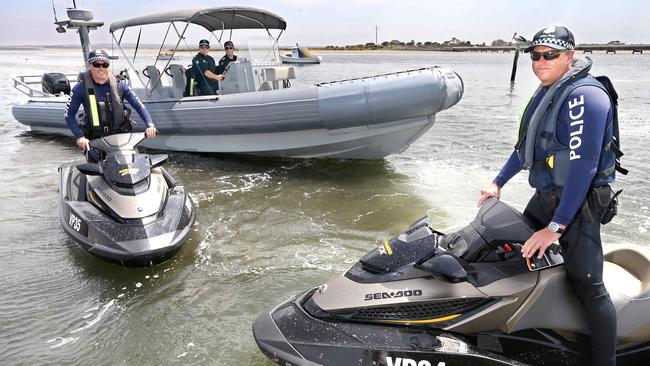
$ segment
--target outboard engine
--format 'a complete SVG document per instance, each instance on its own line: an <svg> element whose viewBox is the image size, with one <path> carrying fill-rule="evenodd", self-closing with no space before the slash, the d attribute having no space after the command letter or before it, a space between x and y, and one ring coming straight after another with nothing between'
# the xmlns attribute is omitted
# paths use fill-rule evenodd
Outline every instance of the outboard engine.
<svg viewBox="0 0 650 366"><path fill-rule="evenodd" d="M68 79L64 74L60 73L44 73L42 77L42 91L51 94L58 95L62 92L67 95L69 95L71 90L70 83Z"/></svg>

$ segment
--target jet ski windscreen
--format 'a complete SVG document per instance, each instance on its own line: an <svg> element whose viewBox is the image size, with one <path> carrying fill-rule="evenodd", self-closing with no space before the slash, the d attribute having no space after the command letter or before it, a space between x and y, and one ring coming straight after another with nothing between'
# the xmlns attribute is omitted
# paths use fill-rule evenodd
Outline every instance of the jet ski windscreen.
<svg viewBox="0 0 650 366"><path fill-rule="evenodd" d="M360 260L365 270L376 273L387 273L392 272L408 264L412 264L422 259L430 256L436 251L439 233L433 230L428 224L428 219L425 217L409 227L405 232L394 238L381 244L374 250L367 254Z"/></svg>

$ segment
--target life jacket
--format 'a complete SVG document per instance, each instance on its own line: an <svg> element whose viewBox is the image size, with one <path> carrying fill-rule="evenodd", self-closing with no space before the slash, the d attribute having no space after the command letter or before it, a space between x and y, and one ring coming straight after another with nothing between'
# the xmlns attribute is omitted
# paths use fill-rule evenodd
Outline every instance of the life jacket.
<svg viewBox="0 0 650 366"><path fill-rule="evenodd" d="M524 121L523 117L528 113L522 113L522 118L520 122L519 137L515 146L523 168L529 170L529 184L539 190L546 191L565 186L570 167L571 139L568 145L563 144L557 139L556 131L558 116L564 101L578 87L587 85L597 87L606 92L611 102L612 113L606 124L597 172L590 186L599 187L614 181L616 170L625 175L627 171L620 166L620 159L623 155L620 149L620 142L617 105L618 96L610 80L605 76L595 77L590 76L588 72L591 67L591 59L585 60L577 60L573 67L557 82L549 88L533 114ZM540 86L530 100L534 99L543 90Z"/></svg>
<svg viewBox="0 0 650 366"><path fill-rule="evenodd" d="M123 102L123 97L118 86L118 82L112 73L108 73L109 93L105 96L101 96L97 95L94 81L89 70L83 73L83 78L87 103L84 107L85 112L84 117L85 124L82 129L86 138L92 139L119 133L131 132L133 124L130 119L130 109L125 106Z"/></svg>
<svg viewBox="0 0 650 366"><path fill-rule="evenodd" d="M183 95L184 97L191 96L196 96L201 94L198 88L198 84L194 77L194 66L189 66L185 71L186 82L185 89Z"/></svg>

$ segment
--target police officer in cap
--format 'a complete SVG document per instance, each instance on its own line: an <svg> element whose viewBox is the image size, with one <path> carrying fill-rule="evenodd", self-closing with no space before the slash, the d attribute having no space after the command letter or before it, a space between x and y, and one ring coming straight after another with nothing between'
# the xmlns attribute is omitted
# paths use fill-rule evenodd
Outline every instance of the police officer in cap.
<svg viewBox="0 0 650 366"><path fill-rule="evenodd" d="M156 136L157 130L148 112L137 96L125 82L116 80L110 69L110 60L108 54L103 50L94 50L88 54L88 70L82 74L82 78L72 90L64 112L64 116L67 124L74 136L78 147L87 152L88 161L97 162L101 160L101 152L90 148L89 140L118 133L131 132L133 123L130 119L130 111L124 104L124 98L133 107L147 126L145 133L147 137L152 138ZM84 123L81 127L75 117L82 103L84 107Z"/></svg>
<svg viewBox="0 0 650 366"><path fill-rule="evenodd" d="M234 45L232 41L226 41L224 44L225 55L220 59L218 65L216 69L216 73L221 75L225 77L225 73L228 65L230 62L237 61L237 55L234 54Z"/></svg>
<svg viewBox="0 0 650 366"><path fill-rule="evenodd" d="M193 90L191 95L212 95L217 94L219 87L218 81L224 80L224 75L218 72L214 59L208 55L210 48L210 44L208 40L204 39L199 41L199 51L192 61L194 73L194 80L197 82L198 89L196 94Z"/></svg>
<svg viewBox="0 0 650 366"><path fill-rule="evenodd" d="M618 126L616 106L611 96L616 94L608 79L602 82L588 74L592 64L590 58L578 59L574 57L575 37L566 27L552 26L540 31L533 37L532 45L524 51L530 53L533 71L541 83L522 113L518 141L513 152L493 182L481 190L480 206L489 197L500 197L502 187L521 170L529 170L529 184L537 190L523 213L537 230L525 243L521 251L524 257L542 256L549 246L559 240L570 286L584 307L592 342L592 365L616 365L616 311L603 282L603 255L599 226L611 219L608 206L599 202L611 202L616 198L608 184L614 182L619 154L615 137L618 133ZM553 309L548 309L548 316L553 316Z"/></svg>

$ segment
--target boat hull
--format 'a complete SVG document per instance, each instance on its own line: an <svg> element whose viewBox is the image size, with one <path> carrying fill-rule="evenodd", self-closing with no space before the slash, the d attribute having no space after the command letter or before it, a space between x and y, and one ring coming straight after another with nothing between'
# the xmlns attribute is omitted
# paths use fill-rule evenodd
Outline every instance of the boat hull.
<svg viewBox="0 0 650 366"><path fill-rule="evenodd" d="M380 159L390 154L402 152L433 125L436 113L452 106L461 99L463 91L462 79L450 69L427 68L418 70L322 84L316 86L213 96L153 100L141 97L159 131L159 137L144 141L142 146L164 150L198 152L246 154L298 158ZM31 127L32 131L71 135L63 118L66 99L60 97L33 98L12 107L14 117L20 122ZM137 131L145 126L134 113Z"/></svg>

